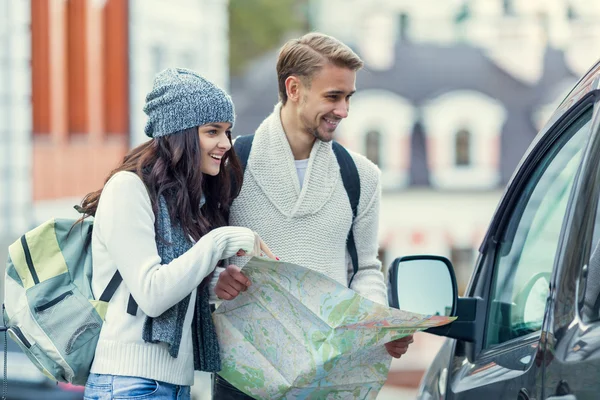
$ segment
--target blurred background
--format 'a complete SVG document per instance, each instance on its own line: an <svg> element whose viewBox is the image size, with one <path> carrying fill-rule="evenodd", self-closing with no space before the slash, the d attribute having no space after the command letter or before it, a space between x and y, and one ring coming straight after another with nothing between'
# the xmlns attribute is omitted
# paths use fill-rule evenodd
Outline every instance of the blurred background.
<svg viewBox="0 0 600 400"><path fill-rule="evenodd" d="M468 283L480 243L503 190L525 150L568 89L587 71L600 53L600 3L587 0L95 0L0 0L0 259L7 259L7 246L27 230L53 216L77 216L72 207L87 193L96 190L129 149L145 141L143 103L156 72L171 66L192 68L231 92L238 112L234 135L252 133L277 102L276 60L279 47L288 39L313 30L331 34L352 47L366 61L359 75L349 117L338 128L337 139L349 148L365 155L380 167L384 186L380 226L380 258L386 267L398 256L425 253L447 256L454 264L461 294ZM379 398L412 399L421 376L442 342L440 338L422 333L404 358L394 361L389 380ZM208 376L199 375L194 398L209 398ZM20 378L13 368L12 379L39 379L28 375Z"/></svg>

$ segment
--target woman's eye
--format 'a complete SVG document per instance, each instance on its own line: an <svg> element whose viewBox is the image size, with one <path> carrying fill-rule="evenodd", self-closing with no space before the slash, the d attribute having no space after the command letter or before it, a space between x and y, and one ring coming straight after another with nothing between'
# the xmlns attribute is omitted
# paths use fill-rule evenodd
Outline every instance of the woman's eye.
<svg viewBox="0 0 600 400"><path fill-rule="evenodd" d="M217 130L211 130L207 132L208 134L213 135L217 135Z"/></svg>

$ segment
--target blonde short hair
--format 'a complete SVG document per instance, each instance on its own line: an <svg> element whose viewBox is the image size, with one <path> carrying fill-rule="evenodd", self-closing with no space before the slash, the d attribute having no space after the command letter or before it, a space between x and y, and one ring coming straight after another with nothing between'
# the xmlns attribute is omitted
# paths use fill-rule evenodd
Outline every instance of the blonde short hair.
<svg viewBox="0 0 600 400"><path fill-rule="evenodd" d="M280 101L284 104L287 102L287 94L285 84L286 79L290 76L296 76L302 79L304 83L309 85L313 75L329 62L336 66L346 68L356 71L363 67L363 62L357 54L352 51L349 47L333 37L320 33L313 32L296 39L289 40L281 49L279 55L277 63L277 70Z"/></svg>

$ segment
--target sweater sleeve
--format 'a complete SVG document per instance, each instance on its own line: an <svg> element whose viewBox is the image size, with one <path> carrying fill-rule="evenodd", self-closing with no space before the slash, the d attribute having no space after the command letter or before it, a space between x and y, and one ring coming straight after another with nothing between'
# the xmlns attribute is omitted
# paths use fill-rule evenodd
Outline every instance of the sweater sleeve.
<svg viewBox="0 0 600 400"><path fill-rule="evenodd" d="M378 258L378 236L379 214L381 195L380 173L374 164L365 159L355 157L361 180L361 196L357 216L353 228L354 237L359 261L359 269L352 282L352 289L363 296L375 302L386 305L388 304L387 295L387 289L382 271L382 266ZM349 280L353 273L353 267L350 262L349 269Z"/></svg>
<svg viewBox="0 0 600 400"><path fill-rule="evenodd" d="M225 268L216 266L215 272L210 282L209 283L209 303L214 304L215 304L220 301L215 292L215 288L218 282L219 277L221 273L225 270Z"/></svg>
<svg viewBox="0 0 600 400"><path fill-rule="evenodd" d="M111 178L104 187L96 215L94 229L99 229L99 234L111 258L116 265L127 287L143 312L150 317L157 317L191 293L199 284L215 267L223 252L223 247L215 235L206 234L185 253L168 264L162 265L155 242L154 215L146 188L140 178L133 173L121 172Z"/></svg>

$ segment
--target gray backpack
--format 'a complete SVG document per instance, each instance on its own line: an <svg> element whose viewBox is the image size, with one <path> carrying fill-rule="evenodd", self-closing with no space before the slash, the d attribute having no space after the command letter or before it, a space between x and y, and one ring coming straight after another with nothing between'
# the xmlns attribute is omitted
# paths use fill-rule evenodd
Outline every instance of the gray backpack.
<svg viewBox="0 0 600 400"><path fill-rule="evenodd" d="M25 234L10 246L5 279L4 324L10 337L18 344L40 371L53 380L78 385L86 384L108 303L122 280L117 271L106 289L99 299L95 299L91 291L92 268L91 240L92 222L88 220L78 223L72 219L52 219Z"/></svg>

